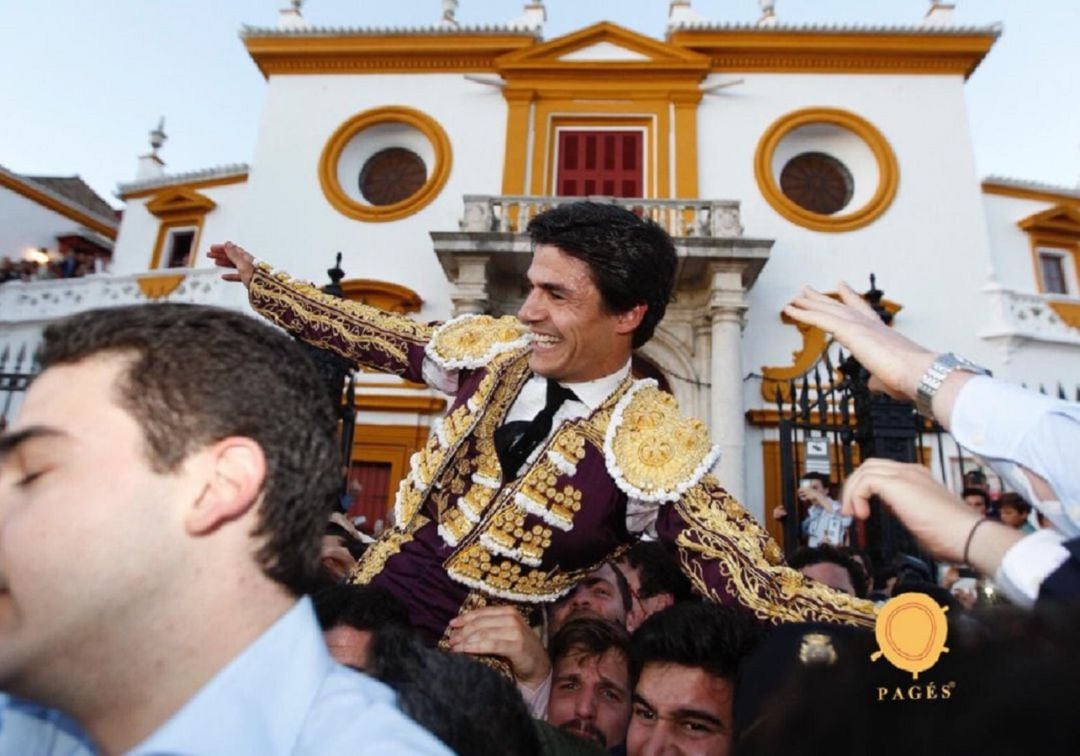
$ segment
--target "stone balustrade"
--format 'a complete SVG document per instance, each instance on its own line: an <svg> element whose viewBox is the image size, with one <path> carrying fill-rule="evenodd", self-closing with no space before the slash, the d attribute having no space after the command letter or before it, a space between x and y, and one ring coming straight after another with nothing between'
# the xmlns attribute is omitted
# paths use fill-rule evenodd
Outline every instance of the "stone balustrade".
<svg viewBox="0 0 1080 756"><path fill-rule="evenodd" d="M738 201L718 200L619 198L606 196L570 197L491 195L464 195L464 217L459 224L462 232L474 232L523 233L529 220L545 210L558 205L583 200L620 205L653 220L674 237L737 237L743 234Z"/></svg>

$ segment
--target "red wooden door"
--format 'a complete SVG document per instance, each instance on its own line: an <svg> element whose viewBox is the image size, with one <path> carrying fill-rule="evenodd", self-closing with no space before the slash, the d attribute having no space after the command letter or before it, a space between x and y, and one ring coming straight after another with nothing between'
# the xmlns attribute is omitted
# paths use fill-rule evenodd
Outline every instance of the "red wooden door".
<svg viewBox="0 0 1080 756"><path fill-rule="evenodd" d="M556 193L561 196L575 196L598 195L621 197L643 197L643 143L641 131L613 131L602 130L576 131L560 130L558 134L558 165L556 181Z"/></svg>

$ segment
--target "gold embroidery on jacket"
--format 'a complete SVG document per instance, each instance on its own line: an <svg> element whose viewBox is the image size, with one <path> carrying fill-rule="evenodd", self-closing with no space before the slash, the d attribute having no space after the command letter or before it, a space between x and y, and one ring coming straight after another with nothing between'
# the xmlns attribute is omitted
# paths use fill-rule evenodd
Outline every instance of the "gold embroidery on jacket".
<svg viewBox="0 0 1080 756"><path fill-rule="evenodd" d="M296 322L302 324L305 342L341 353L345 343L350 347L346 356L355 360L359 352L369 351L382 354L397 365L395 372L404 372L408 359L407 344L421 346L427 343L436 329L403 316L384 312L376 308L330 296L310 284L294 280L284 273L274 274L266 264L259 264L249 287L249 297L254 310L289 330L296 330Z"/></svg>
<svg viewBox="0 0 1080 756"><path fill-rule="evenodd" d="M389 558L400 552L403 545L414 538L414 533L430 521L422 516L418 516L410 523L407 529L392 528L384 532L381 537L369 546L352 571L350 577L350 582L363 585L369 583L374 576L381 572Z"/></svg>
<svg viewBox="0 0 1080 756"><path fill-rule="evenodd" d="M773 622L820 621L872 626L874 619L873 604L807 579L798 572L781 564L782 556L778 546L740 505L720 488L713 476L706 476L698 485L687 491L675 506L686 526L676 539L681 566L698 592L714 601L723 599L706 581L702 560L715 561L721 579L732 593L759 618Z"/></svg>

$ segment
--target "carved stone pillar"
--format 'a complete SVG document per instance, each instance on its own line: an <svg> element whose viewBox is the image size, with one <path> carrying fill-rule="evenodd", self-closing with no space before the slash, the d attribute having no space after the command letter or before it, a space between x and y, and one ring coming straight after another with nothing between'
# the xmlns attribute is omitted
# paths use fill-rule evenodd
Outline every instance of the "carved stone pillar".
<svg viewBox="0 0 1080 756"><path fill-rule="evenodd" d="M467 314L483 314L489 309L489 296L487 286L487 272L488 256L470 256L464 255L456 258L457 274L451 281L450 297L453 304L453 316Z"/></svg>
<svg viewBox="0 0 1080 756"><path fill-rule="evenodd" d="M722 454L717 473L721 483L733 496L742 501L745 494L744 452L745 446L745 426L742 385L741 337L747 305L739 267L720 264L712 267L709 307L711 326L711 356L710 365L711 395L710 422L712 438L720 447Z"/></svg>

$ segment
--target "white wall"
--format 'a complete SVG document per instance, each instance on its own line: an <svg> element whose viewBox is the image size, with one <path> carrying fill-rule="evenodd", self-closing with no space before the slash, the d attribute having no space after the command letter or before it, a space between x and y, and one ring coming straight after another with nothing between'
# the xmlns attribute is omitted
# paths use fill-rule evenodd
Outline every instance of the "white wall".
<svg viewBox="0 0 1080 756"><path fill-rule="evenodd" d="M21 260L28 248L57 250L56 236L76 233L82 228L81 224L41 205L6 187L0 187L0 258L9 257L15 260Z"/></svg>
<svg viewBox="0 0 1080 756"><path fill-rule="evenodd" d="M275 76L271 78L248 184L248 193L236 240L263 259L299 277L322 283L337 251L341 251L347 277L386 280L413 288L425 302L421 319L443 319L451 313L447 282L433 251L429 231L457 231L465 194L498 194L501 188L506 116L505 100L499 90L468 81L460 74ZM393 222L373 223L352 219L339 213L323 195L318 178L319 158L329 138L344 121L365 110L399 104L423 111L442 125L451 141L452 169L444 188L431 204L412 216Z"/></svg>

